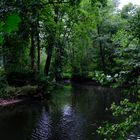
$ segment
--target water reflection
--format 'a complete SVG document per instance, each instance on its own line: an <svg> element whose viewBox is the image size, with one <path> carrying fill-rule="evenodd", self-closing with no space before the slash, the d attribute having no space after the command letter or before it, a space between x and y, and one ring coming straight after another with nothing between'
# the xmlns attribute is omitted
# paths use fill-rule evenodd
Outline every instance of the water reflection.
<svg viewBox="0 0 140 140"><path fill-rule="evenodd" d="M126 139L129 140L140 140L140 126L139 126L135 128L133 132L131 132L130 136Z"/></svg>
<svg viewBox="0 0 140 140"><path fill-rule="evenodd" d="M61 139L70 140L82 140L84 139L83 135L83 131L82 130L84 129L82 129L84 125L84 119L83 119L81 114L76 109L71 106L67 104L67 105L64 106L62 110L62 117L60 121L60 123L62 131Z"/></svg>
<svg viewBox="0 0 140 140"><path fill-rule="evenodd" d="M35 123L35 127L33 130L32 137L31 135L31 140L56 140L54 139L61 140L84 140L83 133L83 128L82 130L85 121L82 117L80 113L81 112L79 112L69 104L66 104L61 108L61 112L58 119L55 123L51 121L53 120L55 116L51 115L48 110L44 107L43 106L42 111L40 116L38 119L36 125ZM59 114L54 114L57 115Z"/></svg>
<svg viewBox="0 0 140 140"><path fill-rule="evenodd" d="M50 136L51 138L51 123L52 125L51 119L49 113L43 105L41 114L36 124L32 134L31 140L48 140L49 138Z"/></svg>
<svg viewBox="0 0 140 140"><path fill-rule="evenodd" d="M136 136L138 135L132 134L131 134L127 140L140 140L140 135Z"/></svg>

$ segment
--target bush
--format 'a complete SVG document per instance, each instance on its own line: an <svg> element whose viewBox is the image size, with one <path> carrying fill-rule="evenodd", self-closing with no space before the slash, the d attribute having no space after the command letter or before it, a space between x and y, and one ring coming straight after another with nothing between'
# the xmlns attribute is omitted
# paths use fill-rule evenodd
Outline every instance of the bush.
<svg viewBox="0 0 140 140"><path fill-rule="evenodd" d="M7 86L6 87L1 89L0 92L0 98L4 99L13 97L15 95L16 89L15 87Z"/></svg>
<svg viewBox="0 0 140 140"><path fill-rule="evenodd" d="M112 104L111 109L112 112L114 117L116 117L118 121L116 122L118 123L111 123L107 122L104 127L99 127L97 131L97 132L105 138L108 139L112 140L117 139L122 140L126 139L127 136L134 128L135 127L140 124L140 119L139 121L140 113L140 102L133 103L129 102L130 101L126 99L123 101L121 101L119 106L115 105L115 103Z"/></svg>
<svg viewBox="0 0 140 140"><path fill-rule="evenodd" d="M91 78L93 78L91 79L97 81L102 85L109 85L112 81L113 83L113 79L110 75L106 75L101 71L96 71L94 72L89 72L88 77Z"/></svg>
<svg viewBox="0 0 140 140"><path fill-rule="evenodd" d="M31 83L35 83L36 82L35 77L35 73L31 71L22 71L18 72L14 71L16 72L8 72L7 75L7 80L10 85L23 86Z"/></svg>
<svg viewBox="0 0 140 140"><path fill-rule="evenodd" d="M62 74L63 76L62 75L63 79L71 79L72 77L72 73L68 72L66 72Z"/></svg>
<svg viewBox="0 0 140 140"><path fill-rule="evenodd" d="M51 77L48 77L43 74L40 74L37 79L38 86L43 90L43 94L49 93L53 90L54 86L55 86L54 81Z"/></svg>

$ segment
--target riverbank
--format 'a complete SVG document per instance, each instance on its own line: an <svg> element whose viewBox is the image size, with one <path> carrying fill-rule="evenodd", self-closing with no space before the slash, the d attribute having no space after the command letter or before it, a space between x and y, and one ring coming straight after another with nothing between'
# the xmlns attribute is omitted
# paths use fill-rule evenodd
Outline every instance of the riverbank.
<svg viewBox="0 0 140 140"><path fill-rule="evenodd" d="M49 87L46 89L42 89L44 88L39 87L36 85L25 85L27 86L17 87L12 87L12 86L9 88L8 86L9 91L7 90L8 91L6 95L5 93L5 96L3 92L4 97L5 98L0 98L0 107L3 106L7 106L15 104L22 102L26 100L41 100L45 98L49 98L49 95L45 92L50 93L50 91ZM63 87L64 85L75 84L95 86L100 86L102 85L98 82L94 80L88 79L78 78L74 78L76 79L72 79L62 80L58 82L54 82L53 85L56 86ZM56 88L53 87L53 89L51 89L51 91Z"/></svg>
<svg viewBox="0 0 140 140"><path fill-rule="evenodd" d="M19 87L10 87L8 86L6 90L6 92L3 92L0 99L0 107L3 106L7 106L19 103L24 101L27 100L32 99L30 100L41 99L43 98L43 91L38 86L26 85L27 86Z"/></svg>

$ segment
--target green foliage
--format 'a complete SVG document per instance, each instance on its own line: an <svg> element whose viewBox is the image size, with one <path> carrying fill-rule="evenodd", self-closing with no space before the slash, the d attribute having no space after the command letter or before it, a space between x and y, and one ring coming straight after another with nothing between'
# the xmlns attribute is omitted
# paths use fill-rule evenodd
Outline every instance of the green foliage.
<svg viewBox="0 0 140 140"><path fill-rule="evenodd" d="M140 39L140 35L139 31L140 25L139 21L140 17L140 9L137 9L136 13L134 14L130 21L130 32L131 32L134 37L135 35L135 38Z"/></svg>
<svg viewBox="0 0 140 140"><path fill-rule="evenodd" d="M12 97L14 94L16 90L15 91L15 87L13 87L9 86L6 78L6 73L4 69L0 68L0 98L4 98L3 99Z"/></svg>
<svg viewBox="0 0 140 140"><path fill-rule="evenodd" d="M1 85L4 87L1 87L0 92L0 98L5 99L14 97L16 90L16 88L14 87L9 86L5 84L6 85Z"/></svg>
<svg viewBox="0 0 140 140"><path fill-rule="evenodd" d="M53 80L55 80L50 77L45 76L44 74L40 74L39 76L38 74L36 81L37 79L37 84L40 89L42 90L44 95L46 95L51 94L49 93L53 91L51 90L53 90L55 85Z"/></svg>
<svg viewBox="0 0 140 140"><path fill-rule="evenodd" d="M117 117L117 123L106 123L104 127L98 127L100 128L96 131L101 135L105 137L104 138L112 140L117 139L121 140L126 139L126 137L134 128L135 127L140 124L139 118L140 114L140 102L133 103L129 102L130 101L126 99L123 101L121 101L119 106L114 103L113 103L111 107L111 111L113 112L113 116L116 117Z"/></svg>
<svg viewBox="0 0 140 140"><path fill-rule="evenodd" d="M36 94L38 86L37 88L37 86L29 85L25 85L27 86L18 87L16 88L16 92L15 90L14 96L32 96Z"/></svg>
<svg viewBox="0 0 140 140"><path fill-rule="evenodd" d="M135 6L131 3L130 3L126 5L122 8L121 15L122 18L127 19L131 18L132 16L135 12L135 10L136 6Z"/></svg>
<svg viewBox="0 0 140 140"><path fill-rule="evenodd" d="M91 79L97 81L102 85L110 85L110 84L113 80L113 78L109 75L105 75L104 72L100 71L95 71L93 72L89 72L88 77L93 78Z"/></svg>
<svg viewBox="0 0 140 140"><path fill-rule="evenodd" d="M3 32L8 33L14 32L18 30L18 26L21 21L20 17L16 14L12 14L8 16L5 22L5 25L3 27Z"/></svg>
<svg viewBox="0 0 140 140"><path fill-rule="evenodd" d="M140 77L139 68L139 56L140 58L139 49L139 39L140 39L138 30L140 29L139 26L139 8L136 7L131 4L129 4L122 9L121 14L122 21L123 25L123 29L120 28L112 37L112 41L114 42L116 47L115 49L113 61L115 62L115 68L114 66L112 70L113 72L113 84L110 84L114 87L121 87L121 86L125 87L123 91L125 95L129 99L124 99L124 100L120 102L120 105L116 105L113 103L110 110L111 110L114 117L116 121L114 122L106 122L104 126L100 127L99 126L98 132L100 135L104 137L104 139L109 139L111 140L118 139L122 140L127 138L128 134L138 125L140 124L139 118L140 114L139 90L139 75Z"/></svg>
<svg viewBox="0 0 140 140"><path fill-rule="evenodd" d="M39 87L36 86L28 85L20 87L9 86L8 84L4 86L3 86L0 91L0 98L3 99L10 99L20 97L18 96L33 97L37 92L37 88Z"/></svg>
<svg viewBox="0 0 140 140"><path fill-rule="evenodd" d="M63 73L63 77L62 75L63 79L71 79L72 77L72 73L70 72L67 72Z"/></svg>
<svg viewBox="0 0 140 140"><path fill-rule="evenodd" d="M2 44L4 40L4 37L2 36L0 36L0 44Z"/></svg>
<svg viewBox="0 0 140 140"><path fill-rule="evenodd" d="M2 44L4 39L4 35L7 34L9 34L18 30L18 26L21 21L20 17L16 14L12 14L8 16L5 21L1 21L0 24L0 44Z"/></svg>
<svg viewBox="0 0 140 140"><path fill-rule="evenodd" d="M49 78L44 75L40 74L38 78L38 84L39 86L43 86L48 87L48 86L50 83L50 82Z"/></svg>

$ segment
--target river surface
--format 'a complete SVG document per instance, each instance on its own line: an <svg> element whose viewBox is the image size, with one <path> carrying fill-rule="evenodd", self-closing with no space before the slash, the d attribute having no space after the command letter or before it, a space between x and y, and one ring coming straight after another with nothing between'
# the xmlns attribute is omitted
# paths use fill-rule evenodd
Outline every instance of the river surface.
<svg viewBox="0 0 140 140"><path fill-rule="evenodd" d="M50 101L46 101L40 102L37 101L25 103L20 105L16 105L0 109L0 140L102 140L96 133L97 128L101 125L103 121L111 119L111 115L105 109L108 108L112 102L119 102L121 97L120 93L117 91L112 89L100 87L96 87L89 85L72 84L68 85L60 85L61 86L56 87L55 91L53 91L52 98Z"/></svg>

